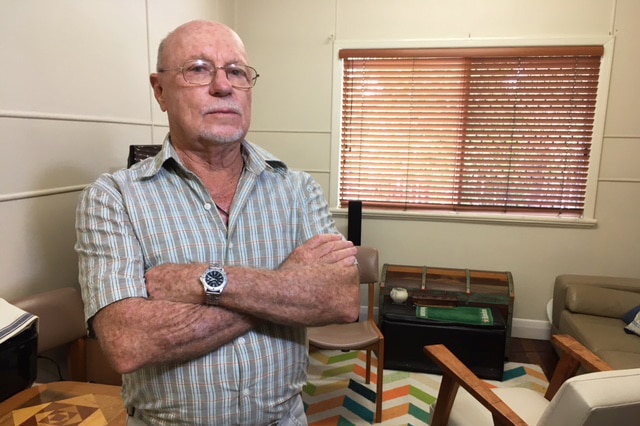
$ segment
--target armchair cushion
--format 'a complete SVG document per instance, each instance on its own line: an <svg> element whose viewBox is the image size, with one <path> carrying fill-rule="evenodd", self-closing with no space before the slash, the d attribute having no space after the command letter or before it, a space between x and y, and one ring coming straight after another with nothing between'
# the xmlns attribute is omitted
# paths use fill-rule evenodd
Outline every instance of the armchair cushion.
<svg viewBox="0 0 640 426"><path fill-rule="evenodd" d="M640 365L640 353L631 353L626 351L610 350L599 351L599 356L604 359L610 364L618 366L619 369L628 369L637 368L638 365ZM636 336L627 336L631 338L636 339Z"/></svg>
<svg viewBox="0 0 640 426"><path fill-rule="evenodd" d="M562 329L569 333L595 353L602 357L604 351L617 351L626 352L632 354L640 354L637 350L638 343L636 337L629 335L624 332L624 324L621 319L582 314L571 314L567 311L564 311L560 322ZM617 369L630 368L635 368L639 365L616 365ZM606 357L604 361L611 362Z"/></svg>
<svg viewBox="0 0 640 426"><path fill-rule="evenodd" d="M580 425L600 425L609 424L613 425L624 424L629 424L630 419L637 419L640 415L640 368L625 370L617 370L593 373L572 377L565 382L542 415L538 424L543 425L561 425L565 426Z"/></svg>
<svg viewBox="0 0 640 426"><path fill-rule="evenodd" d="M500 398L524 420L528 424L535 425L549 403L540 393L530 389L516 387L512 388L495 388L491 390ZM464 389L460 388L457 393L449 419L448 426L466 426L493 425L492 413L487 409ZM432 415L434 409L435 403L431 408Z"/></svg>
<svg viewBox="0 0 640 426"><path fill-rule="evenodd" d="M571 312L576 313L621 319L631 309L640 305L640 293L631 292L594 286L578 286L570 285L567 287L566 300L566 306Z"/></svg>

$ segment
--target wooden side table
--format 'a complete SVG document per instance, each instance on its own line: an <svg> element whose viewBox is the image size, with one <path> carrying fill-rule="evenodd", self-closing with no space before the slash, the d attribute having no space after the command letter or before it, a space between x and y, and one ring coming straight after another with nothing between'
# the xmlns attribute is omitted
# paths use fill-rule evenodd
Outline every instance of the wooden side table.
<svg viewBox="0 0 640 426"><path fill-rule="evenodd" d="M0 403L0 426L10 426L48 424L53 424L61 426L82 424L88 426L117 425L127 425L127 414L121 394L121 387L115 386L81 382L65 381L37 385L21 392Z"/></svg>

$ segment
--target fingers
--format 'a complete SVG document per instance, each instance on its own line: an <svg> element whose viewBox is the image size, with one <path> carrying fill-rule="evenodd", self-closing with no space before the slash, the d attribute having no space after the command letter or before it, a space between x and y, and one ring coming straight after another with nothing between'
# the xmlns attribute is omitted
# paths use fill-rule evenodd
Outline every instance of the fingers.
<svg viewBox="0 0 640 426"><path fill-rule="evenodd" d="M349 256L339 261L341 262L337 262L339 265L344 267L353 266L357 265L357 260L356 256Z"/></svg>
<svg viewBox="0 0 640 426"><path fill-rule="evenodd" d="M345 242L349 244L342 244L335 246L333 250L327 253L320 258L321 262L327 264L332 263L336 263L344 265L353 265L355 262L357 252L357 248L351 242L347 241Z"/></svg>
<svg viewBox="0 0 640 426"><path fill-rule="evenodd" d="M355 262L355 257L357 253L357 249L352 242L345 240L340 234L324 234L313 237L295 250L288 259L286 263L290 265L295 264L331 264L335 263L347 265L353 265Z"/></svg>
<svg viewBox="0 0 640 426"><path fill-rule="evenodd" d="M355 254L351 255L346 255L338 260L332 263L340 264L338 265L346 267L348 266L352 266L357 264L357 259Z"/></svg>
<svg viewBox="0 0 640 426"><path fill-rule="evenodd" d="M351 241L344 240L341 235L329 234L331 235L320 235L310 240L310 249L308 253L312 260L318 261L321 263L337 263L347 257L354 256L357 252L357 250Z"/></svg>
<svg viewBox="0 0 640 426"><path fill-rule="evenodd" d="M345 241L342 235L338 234L321 234L313 237L304 243L302 247L307 246L312 249L317 248L327 243L341 241Z"/></svg>

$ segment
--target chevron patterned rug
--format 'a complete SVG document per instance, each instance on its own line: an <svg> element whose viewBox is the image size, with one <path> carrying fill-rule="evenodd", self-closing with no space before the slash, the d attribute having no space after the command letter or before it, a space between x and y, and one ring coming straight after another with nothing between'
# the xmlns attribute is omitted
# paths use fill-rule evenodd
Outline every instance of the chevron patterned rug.
<svg viewBox="0 0 640 426"><path fill-rule="evenodd" d="M366 425L373 424L376 391L375 386L377 379L376 368L372 368L372 383L365 385L365 352L320 351L311 351L308 382L304 389L303 398L308 419L310 426L334 426ZM438 375L389 370L385 370L382 421L381 426L420 425L428 425L430 421L429 407L436 399L441 377ZM491 385L499 387L527 387L544 394L548 384L542 369L537 365L505 362L504 382L486 381ZM373 362L375 367L375 356Z"/></svg>

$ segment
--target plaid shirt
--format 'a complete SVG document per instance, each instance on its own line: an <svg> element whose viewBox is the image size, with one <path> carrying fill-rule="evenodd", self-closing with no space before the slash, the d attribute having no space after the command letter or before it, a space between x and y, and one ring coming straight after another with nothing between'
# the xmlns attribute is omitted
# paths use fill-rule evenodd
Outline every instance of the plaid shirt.
<svg viewBox="0 0 640 426"><path fill-rule="evenodd" d="M246 166L237 189L227 228L206 188L196 176L182 166L167 137L160 153L127 169L101 176L81 193L76 220L80 283L85 303L85 315L88 320L105 306L128 297L147 297L144 275L149 268L168 263L216 262L224 265L276 269L297 246L317 234L337 232L321 188L308 174L291 170L257 146L245 141L242 146ZM142 418L150 424L261 425L282 417L289 408L287 402L299 393L306 382L308 359L305 328L265 324L211 353L188 363L150 366L123 376L123 394L126 405L141 410Z"/></svg>

